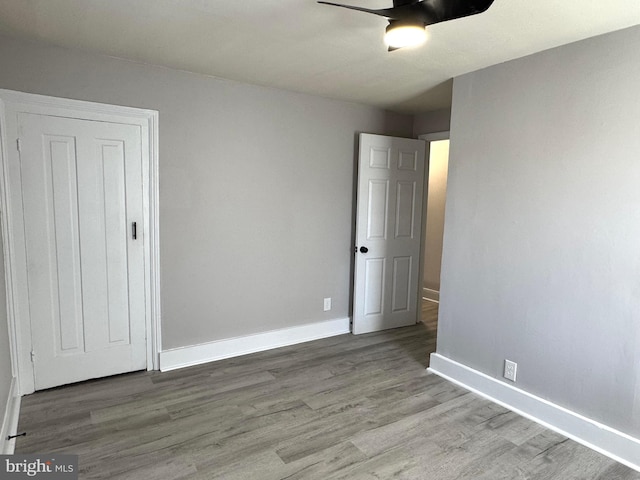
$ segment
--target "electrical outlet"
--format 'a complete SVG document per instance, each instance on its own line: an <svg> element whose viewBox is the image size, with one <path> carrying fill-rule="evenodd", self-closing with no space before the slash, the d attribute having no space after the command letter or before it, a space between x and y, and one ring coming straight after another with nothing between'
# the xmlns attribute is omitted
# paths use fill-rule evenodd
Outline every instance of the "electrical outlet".
<svg viewBox="0 0 640 480"><path fill-rule="evenodd" d="M517 367L517 363L509 360L505 359L504 366L504 375L503 373L504 378L505 378L514 382L516 381Z"/></svg>
<svg viewBox="0 0 640 480"><path fill-rule="evenodd" d="M332 307L331 304L331 299L330 297L328 298L324 298L324 311L330 311Z"/></svg>

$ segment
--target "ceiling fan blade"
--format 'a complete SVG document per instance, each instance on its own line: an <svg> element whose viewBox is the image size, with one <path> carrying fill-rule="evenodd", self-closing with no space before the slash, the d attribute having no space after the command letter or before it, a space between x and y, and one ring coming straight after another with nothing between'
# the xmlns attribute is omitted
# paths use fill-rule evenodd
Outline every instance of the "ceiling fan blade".
<svg viewBox="0 0 640 480"><path fill-rule="evenodd" d="M317 3L345 8L353 10L360 11L377 15L387 17L389 16L389 12L394 9L383 9L377 10L354 6L335 3L324 1L318 1Z"/></svg>
<svg viewBox="0 0 640 480"><path fill-rule="evenodd" d="M408 5L415 4L420 2L420 0L393 0L393 6L395 7L399 7Z"/></svg>
<svg viewBox="0 0 640 480"><path fill-rule="evenodd" d="M424 0L417 5L424 11L427 16L431 18L428 24L438 23L481 13L487 10L495 0Z"/></svg>
<svg viewBox="0 0 640 480"><path fill-rule="evenodd" d="M324 1L318 1L318 3L369 13L385 17L391 20L406 21L417 21L428 25L464 17L481 13L487 10L495 0L393 0L394 7L385 9L373 9Z"/></svg>
<svg viewBox="0 0 640 480"><path fill-rule="evenodd" d="M389 20L390 26L396 24L400 26L426 26L481 13L487 10L495 0L393 0L393 7L385 9L374 9L335 3L321 0L317 3L359 11L385 17ZM393 51L403 47L389 47L388 51Z"/></svg>

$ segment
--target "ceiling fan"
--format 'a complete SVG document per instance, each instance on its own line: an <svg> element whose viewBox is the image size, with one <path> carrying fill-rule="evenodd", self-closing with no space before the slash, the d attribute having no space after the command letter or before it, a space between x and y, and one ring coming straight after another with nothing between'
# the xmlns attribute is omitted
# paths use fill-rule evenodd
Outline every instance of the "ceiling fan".
<svg viewBox="0 0 640 480"><path fill-rule="evenodd" d="M318 1L318 3L346 8L385 17L390 21L386 29L385 39L390 51L409 46L418 45L426 41L426 26L434 24L485 12L495 0L393 0L393 7L384 9L372 9L323 1Z"/></svg>

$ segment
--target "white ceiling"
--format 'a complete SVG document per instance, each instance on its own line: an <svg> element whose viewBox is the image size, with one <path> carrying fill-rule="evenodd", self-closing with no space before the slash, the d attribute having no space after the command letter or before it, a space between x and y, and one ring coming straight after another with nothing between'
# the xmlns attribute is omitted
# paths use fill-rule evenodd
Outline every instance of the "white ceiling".
<svg viewBox="0 0 640 480"><path fill-rule="evenodd" d="M499 0L485 13L428 27L430 40L422 47L388 53L382 39L387 20L373 15L319 4L311 0L0 0L0 33L27 39L230 79L410 112L439 109L450 105L451 77L577 40L640 24L640 0ZM345 0L344 3L375 8L390 7L392 0Z"/></svg>

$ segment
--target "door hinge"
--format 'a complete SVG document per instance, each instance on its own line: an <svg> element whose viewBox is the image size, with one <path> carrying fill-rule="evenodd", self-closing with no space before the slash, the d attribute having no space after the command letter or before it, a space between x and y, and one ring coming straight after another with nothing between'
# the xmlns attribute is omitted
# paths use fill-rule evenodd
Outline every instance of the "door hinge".
<svg viewBox="0 0 640 480"><path fill-rule="evenodd" d="M35 352L33 350L30 352L31 362L34 363L35 361Z"/></svg>
<svg viewBox="0 0 640 480"><path fill-rule="evenodd" d="M21 152L21 139L19 138L18 137L16 141L17 151L20 152Z"/></svg>

